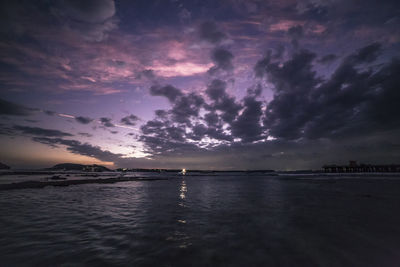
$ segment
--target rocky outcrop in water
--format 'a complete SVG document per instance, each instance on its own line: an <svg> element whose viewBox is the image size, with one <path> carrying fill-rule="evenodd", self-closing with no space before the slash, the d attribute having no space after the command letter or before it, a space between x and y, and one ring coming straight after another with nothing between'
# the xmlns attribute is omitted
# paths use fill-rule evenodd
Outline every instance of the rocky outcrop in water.
<svg viewBox="0 0 400 267"><path fill-rule="evenodd" d="M103 166L94 164L92 165L88 165L69 163L61 163L63 164L58 164L49 169L52 170L57 170L68 171L72 170L79 171L100 172L107 171L111 171L111 170Z"/></svg>
<svg viewBox="0 0 400 267"><path fill-rule="evenodd" d="M0 162L0 170L6 170L10 169L10 167Z"/></svg>
<svg viewBox="0 0 400 267"><path fill-rule="evenodd" d="M116 177L114 178L105 178L91 179L73 180L51 181L27 181L8 184L0 184L0 191L8 190L21 189L25 189L32 188L30 189L39 188L43 188L49 186L55 186L60 187L73 185L90 184L109 184L121 182L132 181L151 181L164 180L168 180L168 178L158 177L159 178L143 177Z"/></svg>

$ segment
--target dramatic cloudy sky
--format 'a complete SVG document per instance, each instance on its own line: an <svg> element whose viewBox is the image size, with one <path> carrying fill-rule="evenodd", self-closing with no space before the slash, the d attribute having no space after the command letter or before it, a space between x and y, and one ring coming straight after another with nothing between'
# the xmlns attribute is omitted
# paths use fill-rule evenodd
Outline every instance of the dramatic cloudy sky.
<svg viewBox="0 0 400 267"><path fill-rule="evenodd" d="M303 0L153 0L122 1L102 0L22 0L1 2L0 14L0 161L16 168L47 167L60 162L93 163L116 167L223 169L317 169L326 163L347 163L348 159L369 163L400 163L400 2L385 0Z"/></svg>

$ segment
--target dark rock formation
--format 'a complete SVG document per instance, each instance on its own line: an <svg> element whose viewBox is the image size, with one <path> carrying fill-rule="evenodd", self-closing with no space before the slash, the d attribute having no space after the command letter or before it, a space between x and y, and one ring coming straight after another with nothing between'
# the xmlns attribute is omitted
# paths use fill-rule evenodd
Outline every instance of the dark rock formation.
<svg viewBox="0 0 400 267"><path fill-rule="evenodd" d="M5 170L10 169L10 167L2 163L0 163L0 170Z"/></svg>
<svg viewBox="0 0 400 267"><path fill-rule="evenodd" d="M88 165L69 163L61 163L63 164L58 164L49 169L52 170L60 170L67 171L71 170L80 171L98 172L107 171L111 171L111 170L103 166L94 164L92 165Z"/></svg>

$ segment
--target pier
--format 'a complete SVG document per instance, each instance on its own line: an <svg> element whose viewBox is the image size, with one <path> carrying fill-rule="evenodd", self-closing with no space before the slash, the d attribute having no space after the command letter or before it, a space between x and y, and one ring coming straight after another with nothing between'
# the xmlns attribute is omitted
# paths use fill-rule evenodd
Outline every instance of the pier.
<svg viewBox="0 0 400 267"><path fill-rule="evenodd" d="M349 165L325 165L322 167L326 173L354 173L375 172L400 172L400 164L377 165L371 164L359 164L358 165L356 161L349 161Z"/></svg>

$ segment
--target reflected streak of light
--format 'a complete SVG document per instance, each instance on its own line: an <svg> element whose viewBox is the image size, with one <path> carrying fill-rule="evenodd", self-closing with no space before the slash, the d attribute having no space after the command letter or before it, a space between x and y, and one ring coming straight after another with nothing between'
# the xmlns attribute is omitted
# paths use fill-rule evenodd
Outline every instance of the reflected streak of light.
<svg viewBox="0 0 400 267"><path fill-rule="evenodd" d="M187 190L186 184L184 180L183 179L181 184L180 191L180 197L181 199L185 199Z"/></svg>
<svg viewBox="0 0 400 267"><path fill-rule="evenodd" d="M180 243L179 246L180 249L185 249L193 244L189 241L190 237L186 232L184 226L187 222L184 218L182 218L177 220L177 221L180 225L181 223L182 231L183 232L179 231L174 234L174 239L175 239ZM179 201L179 206L184 207L185 207L184 200L186 197L187 188L185 180L182 179L182 181L180 185L180 197L181 201Z"/></svg>

